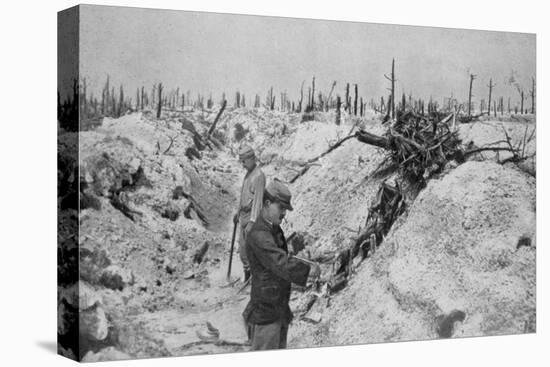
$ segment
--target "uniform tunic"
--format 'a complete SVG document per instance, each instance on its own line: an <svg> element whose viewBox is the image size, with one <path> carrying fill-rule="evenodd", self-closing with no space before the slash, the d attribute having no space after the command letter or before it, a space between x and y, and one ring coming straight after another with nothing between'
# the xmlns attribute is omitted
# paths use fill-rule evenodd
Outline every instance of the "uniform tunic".
<svg viewBox="0 0 550 367"><path fill-rule="evenodd" d="M244 268L248 270L249 266L245 250L245 230L246 226L250 221L255 222L260 215L262 206L263 196L266 181L265 176L259 166L256 166L253 170L247 173L244 178L241 190L241 193L239 209L239 255Z"/></svg>
<svg viewBox="0 0 550 367"><path fill-rule="evenodd" d="M310 266L288 256L288 251L286 241L282 229L269 223L260 215L247 237L246 244L246 252L250 265L251 275L251 298L243 313L246 323L258 325L264 325L277 322L287 326L293 318L289 305L292 282L305 287L310 270Z"/></svg>

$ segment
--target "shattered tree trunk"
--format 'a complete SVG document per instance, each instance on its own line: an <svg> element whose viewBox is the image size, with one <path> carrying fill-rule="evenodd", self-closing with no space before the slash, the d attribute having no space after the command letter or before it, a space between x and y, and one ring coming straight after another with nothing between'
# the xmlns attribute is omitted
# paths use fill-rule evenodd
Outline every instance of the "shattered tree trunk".
<svg viewBox="0 0 550 367"><path fill-rule="evenodd" d="M337 96L336 113L336 122L335 120L336 125L340 125L341 121L341 114L340 110L341 108L341 100L340 96Z"/></svg>
<svg viewBox="0 0 550 367"><path fill-rule="evenodd" d="M357 116L357 112L358 94L358 86L359 85L355 84L354 93L355 91L354 104L354 115Z"/></svg>
<svg viewBox="0 0 550 367"><path fill-rule="evenodd" d="M336 85L336 81L333 81L333 83L331 89L329 93L325 107L325 112L329 112L328 111L330 107L331 102L332 94Z"/></svg>
<svg viewBox="0 0 550 367"><path fill-rule="evenodd" d="M468 107L468 117L471 117L472 95L472 92L473 82L475 78L475 75L471 74L470 75L470 83L469 88Z"/></svg>
<svg viewBox="0 0 550 367"><path fill-rule="evenodd" d="M315 96L315 77L313 77L312 82L312 86L311 103L311 108L314 112L315 108L315 100L314 102Z"/></svg>
<svg viewBox="0 0 550 367"><path fill-rule="evenodd" d="M363 130L364 131L360 131L356 132L356 138L361 142L371 145L379 147L385 149L390 149L390 143L389 139L382 136L375 135Z"/></svg>
<svg viewBox="0 0 550 367"><path fill-rule="evenodd" d="M300 91L300 100L298 104L298 108L297 112L300 113L301 113L302 109L303 99L303 88L305 81L305 79L302 83Z"/></svg>
<svg viewBox="0 0 550 367"><path fill-rule="evenodd" d="M531 100L531 114L534 114L535 112L535 80L536 79L532 78L532 87L530 92Z"/></svg>
<svg viewBox="0 0 550 367"><path fill-rule="evenodd" d="M163 87L161 82L158 87L158 97L157 114L157 119L160 119L161 114L162 102L162 91Z"/></svg>
<svg viewBox="0 0 550 367"><path fill-rule="evenodd" d="M392 65L391 80L390 78L391 84L391 115L392 119L395 119L395 80L394 67L395 63L393 58L392 60Z"/></svg>
<svg viewBox="0 0 550 367"><path fill-rule="evenodd" d="M211 135L215 129L218 121L220 118L227 104L227 100L224 100L220 109L212 125L209 129L207 135L207 136L209 139Z"/></svg>
<svg viewBox="0 0 550 367"><path fill-rule="evenodd" d="M346 84L346 88L345 103L346 103L345 107L345 111L349 111L350 106L349 105L349 83Z"/></svg>
<svg viewBox="0 0 550 367"><path fill-rule="evenodd" d="M492 79L490 79L489 90L488 108L488 116L490 116L491 112L491 103L492 91L495 86L492 82Z"/></svg>
<svg viewBox="0 0 550 367"><path fill-rule="evenodd" d="M522 89L521 94L521 106L520 113L523 114L524 114L524 93Z"/></svg>

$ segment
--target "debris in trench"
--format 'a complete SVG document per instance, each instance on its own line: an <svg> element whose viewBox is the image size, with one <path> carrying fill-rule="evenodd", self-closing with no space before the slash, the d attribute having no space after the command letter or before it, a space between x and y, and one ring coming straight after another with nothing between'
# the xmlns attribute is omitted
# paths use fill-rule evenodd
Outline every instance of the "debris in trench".
<svg viewBox="0 0 550 367"><path fill-rule="evenodd" d="M172 199L174 200L178 200L183 197L189 199L190 195L189 195L184 191L182 186L180 185L179 185L175 187L172 194Z"/></svg>
<svg viewBox="0 0 550 367"><path fill-rule="evenodd" d="M207 331L208 329L208 334L209 334L213 336L219 337L220 333L218 329L213 326L209 321L206 321Z"/></svg>
<svg viewBox="0 0 550 367"><path fill-rule="evenodd" d="M469 115L471 116L465 115L461 116L458 118L461 123L469 123L478 121L480 117L481 117L486 114L488 114L488 112L483 112L477 115Z"/></svg>
<svg viewBox="0 0 550 367"><path fill-rule="evenodd" d="M124 215L128 218L133 221L135 221L135 215L141 215L143 214L138 211L134 210L128 207L128 205L123 202L121 198L121 195L123 198L123 192L119 190L117 191L119 192L112 193L111 196L110 202L113 207L118 210Z"/></svg>
<svg viewBox="0 0 550 367"><path fill-rule="evenodd" d="M234 127L234 139L238 142L242 140L246 135L249 131L248 129L244 129L241 123L236 123Z"/></svg>
<svg viewBox="0 0 550 367"><path fill-rule="evenodd" d="M185 279L186 280L195 278L195 274L193 270L188 270L183 273L183 279Z"/></svg>
<svg viewBox="0 0 550 367"><path fill-rule="evenodd" d="M101 210L101 203L99 199L91 193L87 192L89 186L87 182L81 179L80 184L80 210L91 208L97 210Z"/></svg>
<svg viewBox="0 0 550 367"><path fill-rule="evenodd" d="M336 256L332 255L333 263L331 278L328 280L327 287L330 294L336 293L347 286L349 277L351 276L352 270L357 265L365 258L372 255L397 218L403 211L405 207L404 198L400 187L397 183L395 186L385 182L380 186L375 203L370 207L365 227L354 243L352 247L347 249L341 250Z"/></svg>
<svg viewBox="0 0 550 367"><path fill-rule="evenodd" d="M190 160L197 159L201 159L202 156L201 155L194 147L188 147L185 152L185 154L188 158Z"/></svg>
<svg viewBox="0 0 550 367"><path fill-rule="evenodd" d="M328 283L328 290L330 294L333 294L338 292L344 288L347 284L347 274L345 273L339 273L331 278Z"/></svg>
<svg viewBox="0 0 550 367"><path fill-rule="evenodd" d="M311 312L306 315L302 317L302 320L313 323L314 324L318 324L322 319L322 314L319 312Z"/></svg>
<svg viewBox="0 0 550 367"><path fill-rule="evenodd" d="M184 211L184 216L188 219L194 219L192 213L196 214L198 218L204 226L208 226L209 225L209 221L207 219L192 201L188 204L188 205Z"/></svg>
<svg viewBox="0 0 550 367"><path fill-rule="evenodd" d="M339 252L333 264L333 274L336 275L341 273L344 272L347 274L351 273L350 272L351 261L351 249L346 249Z"/></svg>
<svg viewBox="0 0 550 367"><path fill-rule="evenodd" d="M101 210L101 203L97 197L96 197L92 194L81 192L80 195L80 210L91 208L95 210Z"/></svg>
<svg viewBox="0 0 550 367"><path fill-rule="evenodd" d="M193 262L197 264L199 264L203 261L207 251L208 251L210 245L208 241L206 241L197 251L193 256Z"/></svg>
<svg viewBox="0 0 550 367"><path fill-rule="evenodd" d="M466 315L463 311L459 310L453 310L447 315L441 315L436 318L436 332L440 338L448 338L452 337L454 330L454 326L457 321L461 322L465 320Z"/></svg>
<svg viewBox="0 0 550 367"><path fill-rule="evenodd" d="M151 188L152 186L150 180L146 176L142 166L140 165L134 173L130 175L132 181L122 180L122 190L129 190L134 191L140 187L146 187Z"/></svg>
<svg viewBox="0 0 550 367"><path fill-rule="evenodd" d="M172 221L176 221L179 217L180 214L178 210L174 208L168 207L170 208L166 208L161 214L162 217L168 219Z"/></svg>
<svg viewBox="0 0 550 367"><path fill-rule="evenodd" d="M227 100L224 99L224 100L220 109L212 125L209 129L206 136L208 138L206 139L211 139L211 136L214 131L219 120L222 114L225 109L227 104Z"/></svg>
<svg viewBox="0 0 550 367"><path fill-rule="evenodd" d="M388 232L396 219L405 210L405 203L401 188L398 183L394 186L384 182L380 187L374 204L369 210L365 228L357 239L351 253L351 258L353 258L361 252L362 257L364 258L374 251L376 247L381 243L383 238Z"/></svg>
<svg viewBox="0 0 550 367"><path fill-rule="evenodd" d="M440 120L441 114L422 115L412 111L408 111L399 115L397 120L384 136L377 136L362 130L358 131L355 135L359 141L385 149L389 151L388 160L396 164L400 171L402 176L411 182L419 184L421 187L425 186L426 180L436 173L440 172L449 160L457 159L461 150L461 141L458 136L458 131L452 130L447 122L453 117L452 113Z"/></svg>
<svg viewBox="0 0 550 367"><path fill-rule="evenodd" d="M531 240L529 237L523 236L518 240L517 246L516 244L516 249L518 249L524 246L529 247L531 246Z"/></svg>

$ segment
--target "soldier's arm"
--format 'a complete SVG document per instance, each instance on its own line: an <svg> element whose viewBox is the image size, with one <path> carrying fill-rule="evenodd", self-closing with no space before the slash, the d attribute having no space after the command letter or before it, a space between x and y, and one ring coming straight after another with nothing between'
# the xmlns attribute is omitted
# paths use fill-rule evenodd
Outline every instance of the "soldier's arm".
<svg viewBox="0 0 550 367"><path fill-rule="evenodd" d="M254 192L254 196L252 202L251 214L250 219L251 222L255 222L260 214L262 206L263 197L266 181L265 176L262 172L253 182Z"/></svg>
<svg viewBox="0 0 550 367"><path fill-rule="evenodd" d="M261 264L279 277L301 286L305 286L307 281L310 270L310 266L288 256L286 252L277 246L272 236L269 232L261 231L251 233L252 239L250 248Z"/></svg>

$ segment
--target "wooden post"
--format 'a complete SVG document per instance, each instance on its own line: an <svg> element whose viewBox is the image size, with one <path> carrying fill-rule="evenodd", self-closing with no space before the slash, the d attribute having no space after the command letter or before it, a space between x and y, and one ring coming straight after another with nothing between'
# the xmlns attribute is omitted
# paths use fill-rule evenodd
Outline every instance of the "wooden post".
<svg viewBox="0 0 550 367"><path fill-rule="evenodd" d="M357 112L358 94L358 86L359 85L355 84L354 93L355 91L354 102L354 115L357 116Z"/></svg>
<svg viewBox="0 0 550 367"><path fill-rule="evenodd" d="M349 83L346 84L346 89L345 102L346 104L344 109L345 111L349 111L350 107L349 102Z"/></svg>
<svg viewBox="0 0 550 367"><path fill-rule="evenodd" d="M391 98L391 105L389 102L389 107L391 114L391 118L394 119L395 117L395 65L395 61L392 57L392 65L391 78L386 75L384 75L386 79L390 81L391 82L391 86L390 91L391 91L391 95L390 100Z"/></svg>
<svg viewBox="0 0 550 367"><path fill-rule="evenodd" d="M158 96L157 115L157 119L159 119L161 115L162 101L162 92L163 88L162 83L159 83L158 88Z"/></svg>
<svg viewBox="0 0 550 367"><path fill-rule="evenodd" d="M471 111L472 101L471 103L472 96L472 92L473 80L475 79L475 75L471 74L470 75L470 83L469 90L468 107L468 117L471 117Z"/></svg>
<svg viewBox="0 0 550 367"><path fill-rule="evenodd" d="M335 120L336 125L340 125L341 121L341 114L340 110L341 106L341 99L339 95L337 96L336 107L336 122Z"/></svg>
<svg viewBox="0 0 550 367"><path fill-rule="evenodd" d="M219 119L227 105L227 101L225 100L224 100L220 109L212 125L209 129L207 135L207 137L210 137L213 132L214 131Z"/></svg>
<svg viewBox="0 0 550 367"><path fill-rule="evenodd" d="M315 96L315 78L313 75L312 81L312 85L311 102L311 108L314 112L315 108L315 100L314 102Z"/></svg>
<svg viewBox="0 0 550 367"><path fill-rule="evenodd" d="M525 91L521 90L521 106L520 113L523 114L524 114L524 92Z"/></svg>
<svg viewBox="0 0 550 367"><path fill-rule="evenodd" d="M336 85L336 81L333 81L331 89L327 98L327 100L325 106L325 110L327 113L330 107L331 102L332 94Z"/></svg>
<svg viewBox="0 0 550 367"><path fill-rule="evenodd" d="M297 112L300 113L302 112L303 96L304 96L303 92L303 88L305 81L306 80L304 80L301 85L300 94L300 100L298 104Z"/></svg>
<svg viewBox="0 0 550 367"><path fill-rule="evenodd" d="M491 103L492 91L495 86L496 85L492 83L492 79L491 77L490 82L488 88L489 86L489 91L488 108L488 114L490 117L491 109Z"/></svg>
<svg viewBox="0 0 550 367"><path fill-rule="evenodd" d="M531 114L534 114L535 112L535 80L533 76L532 81L532 87L530 92L531 100Z"/></svg>
<svg viewBox="0 0 550 367"><path fill-rule="evenodd" d="M392 102L392 98L391 93L388 97L387 107L386 112L386 119L387 119L391 118L391 114L392 108L391 110Z"/></svg>

